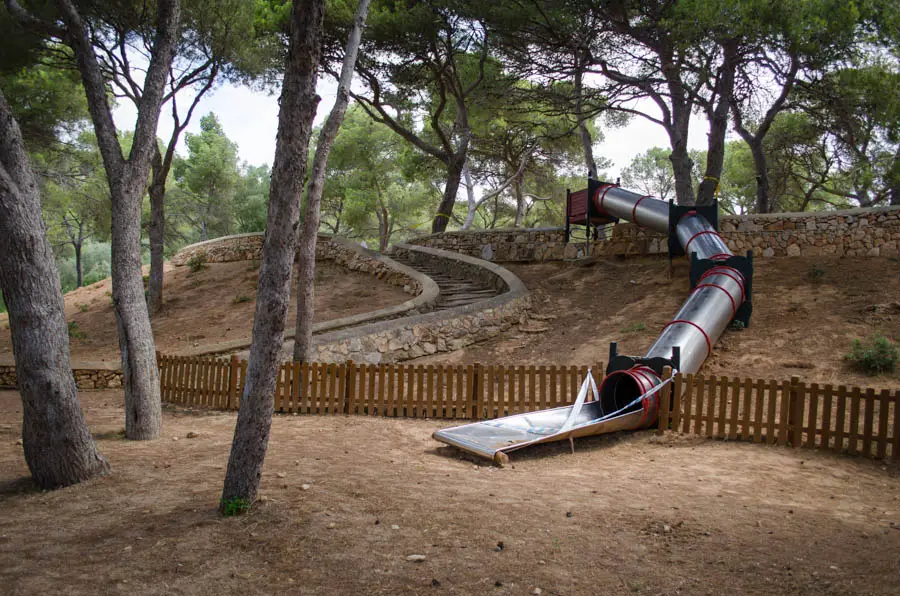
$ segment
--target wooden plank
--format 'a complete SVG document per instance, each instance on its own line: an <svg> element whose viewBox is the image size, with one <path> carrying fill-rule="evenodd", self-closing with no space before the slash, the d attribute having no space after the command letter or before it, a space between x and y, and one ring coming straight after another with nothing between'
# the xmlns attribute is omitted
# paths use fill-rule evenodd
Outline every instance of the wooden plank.
<svg viewBox="0 0 900 596"><path fill-rule="evenodd" d="M791 436L790 432L791 408L792 407L791 388L790 384L782 383L782 394L780 403L778 427L778 444L786 447Z"/></svg>
<svg viewBox="0 0 900 596"><path fill-rule="evenodd" d="M820 393L820 389L818 383L812 383L809 387L807 400L809 404L807 420L805 446L808 448L815 448L816 444L818 421L818 410Z"/></svg>
<svg viewBox="0 0 900 596"><path fill-rule="evenodd" d="M834 451L840 454L843 450L843 439L845 435L845 421L847 406L847 391L845 385L839 385L837 392L837 401L836 416Z"/></svg>
<svg viewBox="0 0 900 596"><path fill-rule="evenodd" d="M731 392L730 413L729 420L728 439L733 441L737 439L738 416L740 409L741 386L740 379L736 377L731 381Z"/></svg>
<svg viewBox="0 0 900 596"><path fill-rule="evenodd" d="M469 408L468 393L466 381L465 367L461 365L451 366L451 371L455 378L454 384L456 409L455 418L467 419L469 412Z"/></svg>
<svg viewBox="0 0 900 596"><path fill-rule="evenodd" d="M311 370L310 365L307 361L301 364L301 377L300 390L301 394L298 409L299 413L303 414L307 414L311 412L311 390L310 386Z"/></svg>
<svg viewBox="0 0 900 596"><path fill-rule="evenodd" d="M313 362L310 367L310 409L309 414L323 414L324 410L320 404L319 392L320 382L320 371L321 365L317 362Z"/></svg>
<svg viewBox="0 0 900 596"><path fill-rule="evenodd" d="M858 454L859 417L861 401L860 387L853 387L852 392L849 398L850 404L850 424L848 446L848 452L852 455Z"/></svg>
<svg viewBox="0 0 900 596"><path fill-rule="evenodd" d="M684 404L683 409L683 421L682 432L686 433L690 432L690 428L692 412L692 405L695 400L693 399L694 389L694 375L688 374L685 379L685 388L683 394L683 400Z"/></svg>
<svg viewBox="0 0 900 596"><path fill-rule="evenodd" d="M672 414L670 425L671 430L678 432L680 427L681 419L682 395L684 388L683 375L677 374L672 384L672 406L671 410Z"/></svg>
<svg viewBox="0 0 900 596"><path fill-rule="evenodd" d="M382 364L378 365L377 372L378 381L377 386L377 391L372 391L367 406L367 411L369 416L390 416L391 413L382 408L380 404L393 402L394 398L395 390L397 390L397 409L402 416L402 387L403 373L402 366L398 366L391 364ZM372 375L372 383L374 383L375 375ZM395 380L399 377L399 381Z"/></svg>
<svg viewBox="0 0 900 596"><path fill-rule="evenodd" d="M726 412L728 404L728 399L729 379L723 376L720 380L718 406L718 419L714 436L717 438L723 439L727 437L726 425Z"/></svg>
<svg viewBox="0 0 900 596"><path fill-rule="evenodd" d="M703 430L704 434L707 438L713 438L713 427L715 423L716 407L716 401L719 385L719 378L715 375L710 375L707 382L709 385L709 394L706 399L706 414L704 418Z"/></svg>
<svg viewBox="0 0 900 596"><path fill-rule="evenodd" d="M672 384L668 383L660 392L659 401L659 410L657 430L657 435L663 435L669 426L670 416L670 409ZM662 381L671 377L671 367L665 367Z"/></svg>
<svg viewBox="0 0 900 596"><path fill-rule="evenodd" d="M538 410L547 409L549 404L548 391L548 372L545 365L540 365L537 370L538 396Z"/></svg>
<svg viewBox="0 0 900 596"><path fill-rule="evenodd" d="M425 369L425 402L424 411L426 417L434 417L436 408L435 399L434 368L434 364L428 364Z"/></svg>
<svg viewBox="0 0 900 596"><path fill-rule="evenodd" d="M805 410L806 396L806 385L800 381L799 377L794 376L791 380L792 398L793 399L791 411L792 432L791 445L796 448L802 446L803 420L803 415Z"/></svg>
<svg viewBox="0 0 900 596"><path fill-rule="evenodd" d="M415 366L410 364L411 365L401 365L405 371L405 381L406 387L405 391L406 395L406 417L412 417L416 416L415 387Z"/></svg>
<svg viewBox="0 0 900 596"><path fill-rule="evenodd" d="M895 461L900 460L900 390L895 390L893 396L893 435L891 443L891 458Z"/></svg>
<svg viewBox="0 0 900 596"><path fill-rule="evenodd" d="M872 457L872 443L874 420L875 390L869 387L865 393L864 401L865 409L863 432L863 443L862 452L865 457Z"/></svg>
<svg viewBox="0 0 900 596"><path fill-rule="evenodd" d="M777 437L775 428L776 420L776 410L778 394L778 383L770 379L768 387L768 394L766 430L766 443L769 445L775 444ZM786 395L785 391L787 386L787 381L782 384L782 400L784 400Z"/></svg>
<svg viewBox="0 0 900 596"><path fill-rule="evenodd" d="M527 369L528 385L528 398L524 405L525 411L536 411L540 408L539 403L538 395L536 392L537 387L536 382L536 369L534 365L529 365Z"/></svg>
<svg viewBox="0 0 900 596"><path fill-rule="evenodd" d="M569 368L568 404L574 403L580 388L581 380L578 375L578 368L572 364Z"/></svg>
<svg viewBox="0 0 900 596"><path fill-rule="evenodd" d="M763 409L765 398L765 381L759 378L756 382L755 398L756 400L754 412L754 442L760 443L762 441L763 417Z"/></svg>
<svg viewBox="0 0 900 596"><path fill-rule="evenodd" d="M424 369L423 365L416 365L416 416L420 418L425 417L424 392Z"/></svg>
<svg viewBox="0 0 900 596"><path fill-rule="evenodd" d="M477 419L481 418L481 405L476 399L477 382L476 381L476 365L471 364L465 367L465 379L464 392L465 418L470 419Z"/></svg>
<svg viewBox="0 0 900 596"><path fill-rule="evenodd" d="M291 394L289 412L294 413L299 413L299 408L300 388L302 381L302 374L301 365L298 361L291 364L292 368L292 373Z"/></svg>
<svg viewBox="0 0 900 596"><path fill-rule="evenodd" d="M740 436L742 441L748 441L752 440L751 421L751 407L753 399L753 381L746 376L743 381L742 402L741 425L741 431Z"/></svg>
<svg viewBox="0 0 900 596"><path fill-rule="evenodd" d="M527 390L526 379L526 366L520 365L516 367L518 375L517 392L515 402L516 400L516 412L528 412L532 410L529 407L530 400L529 398L530 394Z"/></svg>
<svg viewBox="0 0 900 596"><path fill-rule="evenodd" d="M239 384L238 401L237 407L239 408L245 386L246 386L247 370L249 364L247 360L242 360L240 364L239 374L238 381Z"/></svg>
<svg viewBox="0 0 900 596"><path fill-rule="evenodd" d="M890 391L885 389L880 392L879 401L879 420L877 438L877 448L875 456L879 459L885 459L887 454L888 426Z"/></svg>
<svg viewBox="0 0 900 596"><path fill-rule="evenodd" d="M549 368L549 385L550 393L549 408L554 408L559 406L557 383L557 369L556 365L551 365Z"/></svg>
<svg viewBox="0 0 900 596"><path fill-rule="evenodd" d="M831 427L833 400L833 393L834 389L832 384L825 384L823 391L823 407L821 427L821 439L820 448L826 449L830 448Z"/></svg>
<svg viewBox="0 0 900 596"><path fill-rule="evenodd" d="M692 413L693 434L697 435L701 435L701 430L703 415L705 408L704 396L705 392L706 380L702 374L694 374L694 380L693 395L694 407Z"/></svg>
<svg viewBox="0 0 900 596"><path fill-rule="evenodd" d="M452 418L453 406L451 402L452 398L452 394L448 394L445 390L446 386L445 375L445 365L440 364L435 367L435 410L434 417L441 419Z"/></svg>

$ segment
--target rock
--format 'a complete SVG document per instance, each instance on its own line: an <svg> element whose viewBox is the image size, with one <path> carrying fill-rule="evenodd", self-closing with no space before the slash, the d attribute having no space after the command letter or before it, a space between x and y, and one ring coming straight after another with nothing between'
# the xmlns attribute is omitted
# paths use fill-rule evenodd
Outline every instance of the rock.
<svg viewBox="0 0 900 596"><path fill-rule="evenodd" d="M332 522L326 525L327 530L328 529L335 529L336 527L336 523L334 522Z"/></svg>
<svg viewBox="0 0 900 596"><path fill-rule="evenodd" d="M420 554L407 555L406 560L412 562L421 563L425 561L427 556Z"/></svg>
<svg viewBox="0 0 900 596"><path fill-rule="evenodd" d="M197 438L200 436L198 433L191 431L186 434L186 438L188 439L192 439Z"/></svg>
<svg viewBox="0 0 900 596"><path fill-rule="evenodd" d="M543 593L542 592L541 588L537 587L536 587L532 590L531 594L532 594L536 596L539 596Z"/></svg>
<svg viewBox="0 0 900 596"><path fill-rule="evenodd" d="M400 528L400 526L395 524L394 523L391 527L392 530L399 530Z"/></svg>
<svg viewBox="0 0 900 596"><path fill-rule="evenodd" d="M279 478L284 478L286 477L286 473L284 472L279 472L275 475Z"/></svg>
<svg viewBox="0 0 900 596"><path fill-rule="evenodd" d="M787 256L791 257L795 257L800 256L801 252L800 247L796 244L792 244L787 247Z"/></svg>
<svg viewBox="0 0 900 596"><path fill-rule="evenodd" d="M172 441L177 441L180 439L176 436L173 436L172 439Z"/></svg>
<svg viewBox="0 0 900 596"><path fill-rule="evenodd" d="M306 491L310 489L312 485L308 484L302 484L301 486L301 490Z"/></svg>

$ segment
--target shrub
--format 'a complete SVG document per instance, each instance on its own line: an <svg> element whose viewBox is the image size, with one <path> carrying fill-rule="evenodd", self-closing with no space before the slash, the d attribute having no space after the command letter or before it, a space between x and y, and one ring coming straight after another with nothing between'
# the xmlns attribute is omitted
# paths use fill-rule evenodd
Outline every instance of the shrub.
<svg viewBox="0 0 900 596"><path fill-rule="evenodd" d="M206 255L201 253L196 255L192 257L188 260L187 264L191 272L195 273L200 271L206 267Z"/></svg>
<svg viewBox="0 0 900 596"><path fill-rule="evenodd" d="M900 357L897 346L886 337L879 334L875 334L863 340L857 339L853 342L850 352L845 356L853 367L869 374L880 374L886 372L893 372Z"/></svg>
<svg viewBox="0 0 900 596"><path fill-rule="evenodd" d="M241 296L237 296L232 300L232 304L237 304L244 303L252 301L252 297L245 295L239 295Z"/></svg>
<svg viewBox="0 0 900 596"><path fill-rule="evenodd" d="M75 321L70 321L68 324L68 333L70 338L75 339L82 339L86 338L86 334L78 329L78 325Z"/></svg>
<svg viewBox="0 0 900 596"><path fill-rule="evenodd" d="M731 322L730 327L732 330L739 331L745 329L745 325L743 321L736 319Z"/></svg>
<svg viewBox="0 0 900 596"><path fill-rule="evenodd" d="M238 497L234 497L230 499L224 499L220 501L220 511L223 516L230 517L244 514L249 510L250 504L248 500Z"/></svg>
<svg viewBox="0 0 900 596"><path fill-rule="evenodd" d="M810 282L816 284L820 283L824 278L825 274L825 270L817 264L812 264L809 268L807 273L807 277Z"/></svg>

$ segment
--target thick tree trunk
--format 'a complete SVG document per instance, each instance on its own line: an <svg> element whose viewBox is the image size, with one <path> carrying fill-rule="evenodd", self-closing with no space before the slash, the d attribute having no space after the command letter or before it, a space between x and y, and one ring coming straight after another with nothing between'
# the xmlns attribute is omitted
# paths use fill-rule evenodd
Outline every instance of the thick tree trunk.
<svg viewBox="0 0 900 596"><path fill-rule="evenodd" d="M596 164L593 153L593 141L585 120L583 114L583 66L580 60L576 57L576 63L574 83L575 101L575 112L578 119L578 126L585 162L588 172L588 176L593 179L597 179L598 175Z"/></svg>
<svg viewBox="0 0 900 596"><path fill-rule="evenodd" d="M69 359L68 331L58 274L42 222L39 192L27 159L20 133L5 98L0 92L0 285L9 314L19 392L23 403L23 445L26 462L37 485L45 490L74 484L108 472L110 467L97 449L80 408Z"/></svg>
<svg viewBox="0 0 900 596"><path fill-rule="evenodd" d="M722 42L723 56L722 68L717 87L718 102L711 114L709 129L706 170L697 192L697 205L710 205L715 200L724 162L725 146L725 138L728 127L728 121L733 95L737 57L737 41L728 39Z"/></svg>
<svg viewBox="0 0 900 596"><path fill-rule="evenodd" d="M148 193L150 198L150 220L148 228L148 233L150 249L150 267L147 291L147 299L148 309L151 316L160 312L163 302L164 264L165 208L165 184L168 171L164 167L163 160L157 145L153 158L151 180Z"/></svg>
<svg viewBox="0 0 900 596"><path fill-rule="evenodd" d="M259 276L250 358L220 504L220 508L237 499L248 504L253 502L257 494L270 431L276 385L290 294L291 276L297 238L301 197L306 173L309 141L319 97L315 94L326 0L296 0L292 6L290 40L280 100L279 121L265 236Z"/></svg>
<svg viewBox="0 0 900 596"><path fill-rule="evenodd" d="M67 30L65 41L74 51L76 63L81 74L89 109L109 184L111 197L112 295L117 324L122 361L126 416L126 438L142 440L158 438L161 424L161 408L155 347L144 293L141 263L141 204L156 143L156 131L166 83L174 55L181 11L179 0L160 0L157 5L157 21L151 56L145 75L130 153L125 160L109 105L107 87L92 45L87 25L78 12L71 0L58 0L57 5Z"/></svg>
<svg viewBox="0 0 900 596"><path fill-rule="evenodd" d="M447 180L442 199L439 206L433 221L432 229L432 233L441 233L445 231L449 223L455 203L462 177L462 173L466 162L466 151L464 148L462 151L453 155L447 165Z"/></svg>
<svg viewBox="0 0 900 596"><path fill-rule="evenodd" d="M514 226L517 227L522 227L524 219L525 205L525 200L523 192L521 178L516 178L513 184L517 203L517 207Z"/></svg>
<svg viewBox="0 0 900 596"><path fill-rule="evenodd" d="M763 148L761 138L752 142L748 143L753 158L756 175L757 186L756 209L757 213L769 213L773 211L773 207L770 199L769 190L770 188L766 156Z"/></svg>
<svg viewBox="0 0 900 596"><path fill-rule="evenodd" d="M676 198L679 205L694 205L693 174L693 163L687 150L686 141L686 137L682 137L672 142L672 150L669 158L672 163L675 180L675 186Z"/></svg>
<svg viewBox="0 0 900 596"><path fill-rule="evenodd" d="M346 47L335 103L319 135L308 187L305 211L299 239L297 259L298 272L297 279L297 309L293 361L304 362L311 356L312 336L314 313L315 258L318 229L320 224L321 202L329 153L344 117L349 101L349 93L362 33L371 0L360 0Z"/></svg>
<svg viewBox="0 0 900 596"><path fill-rule="evenodd" d="M83 275L82 252L83 241L79 240L73 244L74 250L76 274L76 287L79 288L83 286Z"/></svg>

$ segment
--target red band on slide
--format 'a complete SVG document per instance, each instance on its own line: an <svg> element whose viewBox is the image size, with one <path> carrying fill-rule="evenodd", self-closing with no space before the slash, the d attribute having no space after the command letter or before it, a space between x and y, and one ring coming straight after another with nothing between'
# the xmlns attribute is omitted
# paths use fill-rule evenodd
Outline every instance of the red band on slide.
<svg viewBox="0 0 900 596"><path fill-rule="evenodd" d="M652 198L652 195L647 195L640 197L635 203L632 210L632 223L637 223L636 218L636 210L641 201L647 198Z"/></svg>
<svg viewBox="0 0 900 596"><path fill-rule="evenodd" d="M723 261L727 260L728 259L735 255L733 255L725 253L718 253L709 257L710 260Z"/></svg>
<svg viewBox="0 0 900 596"><path fill-rule="evenodd" d="M691 237L684 246L685 254L689 256L690 254L689 247L692 241L699 236L711 234L714 235L724 242L721 237L716 231L712 230L705 230L698 232ZM714 256L719 256L718 254Z"/></svg>
<svg viewBox="0 0 900 596"><path fill-rule="evenodd" d="M715 275L722 275L728 277L738 283L741 291L741 305L745 300L744 279L740 272L730 267L717 266L710 269L703 274L698 281L698 283L702 282L705 278ZM738 276L736 277L732 273L732 272Z"/></svg>
<svg viewBox="0 0 900 596"><path fill-rule="evenodd" d="M690 210L683 214L679 219L678 223L680 224L681 220L682 220L686 217L693 215L698 215L698 212L695 210Z"/></svg>
<svg viewBox="0 0 900 596"><path fill-rule="evenodd" d="M607 215L609 215L603 207L603 201L607 192L611 189L616 187L613 185L607 185L596 190L599 195L599 200L595 199L595 203L597 204L599 210Z"/></svg>
<svg viewBox="0 0 900 596"><path fill-rule="evenodd" d="M709 283L704 284L699 284L695 287L694 291L695 291L703 287L711 287L719 289L725 292L731 302L733 309L733 314L732 318L736 315L737 307L735 303L734 299L728 291L723 287L715 284Z"/></svg>
<svg viewBox="0 0 900 596"><path fill-rule="evenodd" d="M677 319L670 322L664 326L663 331L670 326L676 324L681 323L690 325L694 327L699 330L705 339L707 345L708 351L707 358L711 353L711 342L709 337L707 333L696 323L692 321L686 320Z"/></svg>

